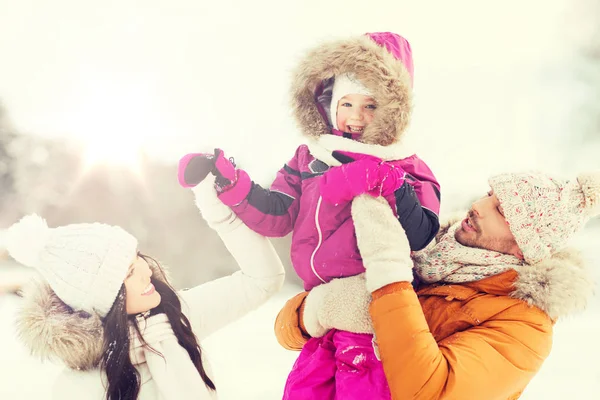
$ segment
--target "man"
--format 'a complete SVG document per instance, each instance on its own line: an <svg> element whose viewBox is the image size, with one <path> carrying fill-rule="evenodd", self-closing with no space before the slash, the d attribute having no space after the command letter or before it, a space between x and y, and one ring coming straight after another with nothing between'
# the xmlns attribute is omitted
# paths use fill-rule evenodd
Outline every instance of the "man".
<svg viewBox="0 0 600 400"><path fill-rule="evenodd" d="M584 308L593 291L593 284L577 251L566 248L569 238L591 218L600 214L600 171L579 176L576 180L562 181L539 173L505 174L490 179L490 192L474 203L464 219L444 226L428 248L409 257L408 243L401 228L385 204L371 201L355 202L353 212L359 246L366 270L364 275L335 280L292 298L278 316L275 329L279 342L288 349L299 349L311 336L330 341L336 329L375 334L374 345L379 353L393 399L516 399L540 368L551 349L553 324L561 317ZM360 357L353 367L360 374ZM413 268L418 283L413 284Z"/></svg>

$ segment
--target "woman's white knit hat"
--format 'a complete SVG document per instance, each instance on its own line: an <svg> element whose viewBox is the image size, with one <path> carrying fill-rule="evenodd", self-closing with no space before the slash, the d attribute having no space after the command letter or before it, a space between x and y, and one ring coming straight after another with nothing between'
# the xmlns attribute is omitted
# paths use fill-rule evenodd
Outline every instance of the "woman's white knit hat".
<svg viewBox="0 0 600 400"><path fill-rule="evenodd" d="M110 310L118 294L129 269L135 258L138 244L137 239L120 227L97 223L89 224L74 224L50 229L45 220L34 214L25 217L10 227L7 233L7 249L10 255L21 264L37 269L48 282L58 297L65 303L77 311L81 310L104 317Z"/></svg>
<svg viewBox="0 0 600 400"><path fill-rule="evenodd" d="M351 74L342 74L335 76L335 79L332 91L332 96L330 108L331 123L334 129L339 129L337 125L337 108L339 100L345 96L351 94L359 94L367 96L372 96L371 92L358 80Z"/></svg>

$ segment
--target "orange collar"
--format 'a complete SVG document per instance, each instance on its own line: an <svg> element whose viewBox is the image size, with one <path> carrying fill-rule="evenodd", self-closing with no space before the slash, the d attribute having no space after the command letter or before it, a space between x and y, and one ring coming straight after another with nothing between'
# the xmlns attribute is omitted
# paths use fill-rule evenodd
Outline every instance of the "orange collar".
<svg viewBox="0 0 600 400"><path fill-rule="evenodd" d="M417 291L418 295L426 295L449 296L461 300L466 299L477 293L487 293L497 295L509 295L514 289L514 284L518 278L518 274L516 270L512 269L503 273L482 279L478 281L458 284L438 284L436 283L424 286Z"/></svg>

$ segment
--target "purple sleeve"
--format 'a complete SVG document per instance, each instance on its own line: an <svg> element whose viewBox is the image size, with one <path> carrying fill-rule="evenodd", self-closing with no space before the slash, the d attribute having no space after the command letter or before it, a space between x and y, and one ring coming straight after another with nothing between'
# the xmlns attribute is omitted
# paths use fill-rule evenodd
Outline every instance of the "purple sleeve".
<svg viewBox="0 0 600 400"><path fill-rule="evenodd" d="M264 188L252 182L248 195L238 204L231 207L238 217L250 228L261 235L269 237L283 237L292 231L299 211L299 204L301 193L301 176L299 168L299 148L295 155L278 173L269 190Z"/></svg>
<svg viewBox="0 0 600 400"><path fill-rule="evenodd" d="M419 158L414 156L409 164L402 166L407 174L407 179L413 188L421 206L429 210L436 215L439 215L441 198L440 191L440 186L433 173L426 163Z"/></svg>

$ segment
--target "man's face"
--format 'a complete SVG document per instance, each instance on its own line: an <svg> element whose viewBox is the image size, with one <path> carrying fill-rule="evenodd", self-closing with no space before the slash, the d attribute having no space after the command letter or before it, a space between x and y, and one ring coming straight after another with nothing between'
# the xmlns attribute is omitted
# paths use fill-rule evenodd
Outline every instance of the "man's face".
<svg viewBox="0 0 600 400"><path fill-rule="evenodd" d="M462 221L461 227L455 232L455 239L461 244L466 246L491 250L507 254L511 254L522 259L522 253L519 248L504 216L503 210L497 197L491 190L487 195L473 203L471 208L468 213L466 218Z"/></svg>

